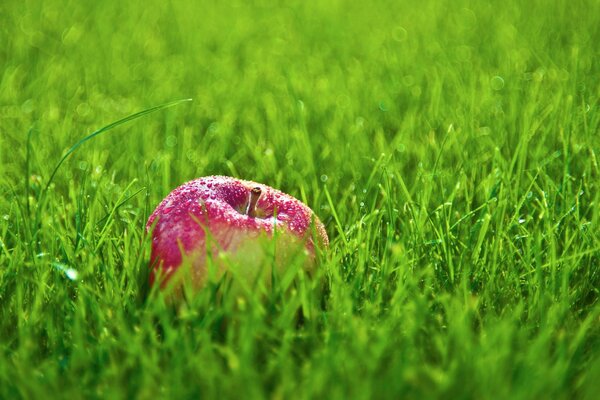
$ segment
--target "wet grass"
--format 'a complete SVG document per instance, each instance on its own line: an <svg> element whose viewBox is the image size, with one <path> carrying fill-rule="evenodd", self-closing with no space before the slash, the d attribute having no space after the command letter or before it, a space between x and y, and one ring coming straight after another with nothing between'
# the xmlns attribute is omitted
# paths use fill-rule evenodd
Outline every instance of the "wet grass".
<svg viewBox="0 0 600 400"><path fill-rule="evenodd" d="M117 398L551 398L594 398L600 390L600 250L599 83L597 2L527 2L482 3L463 0L446 5L438 2L294 2L278 7L264 2L223 5L151 1L143 3L53 1L25 2L8 0L0 4L0 238L0 398L94 397ZM292 276L270 289L256 288L244 295L213 285L177 308L166 304L162 294L148 287L148 242L143 229L150 212L170 190L189 179L216 173L260 181L298 197L311 206L325 223L332 244L312 280L290 266ZM158 110L152 108L184 97L194 100ZM156 111L116 126L110 124L146 111ZM107 126L91 140L81 140Z"/></svg>

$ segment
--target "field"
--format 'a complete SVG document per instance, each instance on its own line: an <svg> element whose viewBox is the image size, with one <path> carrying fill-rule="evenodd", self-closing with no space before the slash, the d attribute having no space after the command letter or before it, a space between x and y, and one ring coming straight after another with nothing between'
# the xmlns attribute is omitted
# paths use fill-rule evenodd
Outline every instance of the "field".
<svg viewBox="0 0 600 400"><path fill-rule="evenodd" d="M135 1L3 0L0 4L0 398L274 398L369 399L392 398L595 399L600 390L600 44L600 1L585 1L349 1L231 2ZM152 210L173 188L190 179L215 173L267 183L306 202L325 223L331 242L313 278L290 266L294 279L270 288L260 285L245 292L229 291L215 284L175 306L148 284L149 241L144 226Z"/></svg>

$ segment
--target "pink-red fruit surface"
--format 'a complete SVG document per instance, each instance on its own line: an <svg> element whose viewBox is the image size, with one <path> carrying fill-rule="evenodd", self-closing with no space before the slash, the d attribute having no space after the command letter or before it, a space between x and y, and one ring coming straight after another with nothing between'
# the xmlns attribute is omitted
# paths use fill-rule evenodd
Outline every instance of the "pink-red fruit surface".
<svg viewBox="0 0 600 400"><path fill-rule="evenodd" d="M150 282L154 283L157 276L161 275L163 286L177 271L180 266L187 265L190 269L185 279L190 278L194 287L202 287L207 278L209 264L213 265L218 278L230 265L236 264L247 270L249 277L269 262L275 262L277 269L283 269L299 255L304 257L303 266L307 269L314 267L316 246L322 249L328 247L328 238L323 225L309 207L293 197L263 184L222 176L210 176L192 180L175 189L161 202L150 216L146 228L152 233L151 267ZM266 251L270 241L275 251ZM252 190L260 195L252 200Z"/></svg>

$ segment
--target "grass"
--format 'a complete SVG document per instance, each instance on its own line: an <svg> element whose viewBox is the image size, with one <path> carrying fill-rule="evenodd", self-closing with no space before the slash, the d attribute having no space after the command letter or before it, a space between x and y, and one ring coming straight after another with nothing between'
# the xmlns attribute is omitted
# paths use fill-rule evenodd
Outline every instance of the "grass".
<svg viewBox="0 0 600 400"><path fill-rule="evenodd" d="M594 398L600 390L600 248L599 27L600 3L593 1L421 2L290 2L276 6L264 1L216 5L211 2L7 1L0 6L0 398L426 398ZM189 179L216 173L261 181L305 200L324 221L332 243L314 280L297 273L294 281L241 297L212 286L178 307L168 306L162 294L147 287L148 241L143 227L151 211L170 190ZM194 99L112 127L111 123L184 97ZM103 127L111 127L87 142L81 139Z"/></svg>

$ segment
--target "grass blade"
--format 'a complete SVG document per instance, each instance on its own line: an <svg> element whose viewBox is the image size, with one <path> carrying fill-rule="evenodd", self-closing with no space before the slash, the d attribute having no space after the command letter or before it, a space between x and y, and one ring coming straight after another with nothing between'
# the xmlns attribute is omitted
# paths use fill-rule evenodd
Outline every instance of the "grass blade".
<svg viewBox="0 0 600 400"><path fill-rule="evenodd" d="M46 184L42 193L42 197L46 193L55 176L59 169L66 159L82 145L86 142L114 128L131 121L161 110L175 106L182 103L193 101L189 98L187 99L182 99L169 102L137 112L117 121L111 123L93 132L76 143L65 153L55 167Z"/></svg>

